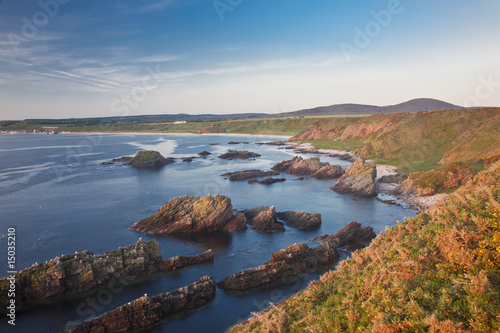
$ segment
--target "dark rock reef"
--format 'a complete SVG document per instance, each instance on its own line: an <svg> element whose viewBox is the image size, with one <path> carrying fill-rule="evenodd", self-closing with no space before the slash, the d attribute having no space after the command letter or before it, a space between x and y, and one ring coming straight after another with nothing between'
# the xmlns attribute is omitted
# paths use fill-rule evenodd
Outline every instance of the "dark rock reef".
<svg viewBox="0 0 500 333"><path fill-rule="evenodd" d="M360 223L355 222L351 222L346 226L335 234L333 235L326 235L314 238L313 241L331 241L332 246L339 248L343 248L349 251L352 251L363 248L373 239L376 237L372 227L368 226L362 227Z"/></svg>
<svg viewBox="0 0 500 333"><path fill-rule="evenodd" d="M38 264L23 270L15 275L16 287L16 305L18 309L43 301L50 300L76 295L109 283L115 282L122 279L131 280L192 265L213 261L213 254L211 250L197 256L189 257L179 256L163 261L159 245L155 240L147 241L139 240L137 243L117 250L109 251L99 255L86 251L60 257L43 264ZM6 278L0 281L0 304L4 310L9 302L8 294L9 282Z"/></svg>
<svg viewBox="0 0 500 333"><path fill-rule="evenodd" d="M231 160L234 159L247 159L252 158L259 157L262 155L253 152L245 151L247 150L240 151L232 150L228 150L227 152L219 156L218 157L218 158Z"/></svg>
<svg viewBox="0 0 500 333"><path fill-rule="evenodd" d="M221 176L226 177L231 181L241 181L250 179L254 178L265 177L273 176L281 174L280 173L276 171L272 171L252 170L245 170L243 171L239 171L226 173L221 175Z"/></svg>
<svg viewBox="0 0 500 333"><path fill-rule="evenodd" d="M319 157L316 157L305 159L299 156L296 156L289 160L282 161L273 166L272 170L278 171L296 175L311 175L315 173L324 167L329 165L329 163L320 162Z"/></svg>
<svg viewBox="0 0 500 333"><path fill-rule="evenodd" d="M197 154L201 156L206 156L211 155L211 153L207 151L203 151Z"/></svg>
<svg viewBox="0 0 500 333"><path fill-rule="evenodd" d="M239 226L238 230L244 230L239 221L241 221L241 216L235 216L232 207L231 201L228 197L221 195L208 195L200 199L200 196L183 196L171 199L168 203L161 207L157 213L134 224L130 229L135 231L153 234L186 233L215 232L223 230L235 230L235 227ZM237 218L237 222L232 220Z"/></svg>
<svg viewBox="0 0 500 333"><path fill-rule="evenodd" d="M160 167L164 165L169 164L174 162L174 158L166 158L162 156L159 152L155 151L137 151L136 156L123 165L130 166L138 168L149 168Z"/></svg>
<svg viewBox="0 0 500 333"><path fill-rule="evenodd" d="M196 282L187 286L177 289L173 291L155 296L149 297L145 295L114 310L100 316L90 321L76 325L62 331L62 333L104 333L125 332L139 329L151 326L174 314L198 308L213 300L216 290L214 281L211 277L205 276Z"/></svg>
<svg viewBox="0 0 500 333"><path fill-rule="evenodd" d="M266 185L270 185L279 182L284 182L287 180L284 178L274 178L268 177L270 178L266 178L261 181L257 182L260 184Z"/></svg>
<svg viewBox="0 0 500 333"><path fill-rule="evenodd" d="M302 273L316 271L322 266L336 262L339 258L339 254L335 247L331 246L328 241L326 241L313 249L309 248L307 244L301 243L292 245L272 254L270 261L262 265L252 269L242 271L224 278L218 285L222 288L228 290L244 290L257 287L280 280L285 283L290 277L298 275Z"/></svg>
<svg viewBox="0 0 500 333"><path fill-rule="evenodd" d="M344 174L330 189L342 194L347 194L361 197L370 198L377 195L377 190L375 181L376 177L376 167L373 162L367 163L361 156L348 168Z"/></svg>
<svg viewBox="0 0 500 333"><path fill-rule="evenodd" d="M312 213L289 211L283 212L277 212L277 218L285 222L287 226L298 229L303 230L313 230L319 228L322 222L321 218L321 214L317 213Z"/></svg>

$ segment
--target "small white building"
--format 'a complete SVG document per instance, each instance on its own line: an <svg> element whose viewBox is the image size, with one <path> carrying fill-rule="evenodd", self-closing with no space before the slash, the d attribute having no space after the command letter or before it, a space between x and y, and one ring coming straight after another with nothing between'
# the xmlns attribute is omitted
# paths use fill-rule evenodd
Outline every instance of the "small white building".
<svg viewBox="0 0 500 333"><path fill-rule="evenodd" d="M186 121L175 121L174 124L185 124L188 122Z"/></svg>

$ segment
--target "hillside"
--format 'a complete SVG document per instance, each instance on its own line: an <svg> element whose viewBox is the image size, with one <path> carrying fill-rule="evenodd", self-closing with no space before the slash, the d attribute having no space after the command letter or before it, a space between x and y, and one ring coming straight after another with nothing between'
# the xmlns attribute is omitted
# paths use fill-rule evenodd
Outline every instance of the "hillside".
<svg viewBox="0 0 500 333"><path fill-rule="evenodd" d="M337 115L370 115L384 113L413 112L435 110L445 110L462 109L462 107L438 100L426 98L420 98L394 105L386 106L379 106L356 104L341 104L319 107L280 114L283 116L314 116Z"/></svg>
<svg viewBox="0 0 500 333"><path fill-rule="evenodd" d="M402 113L374 115L359 119L353 123L349 124L333 118L328 121L319 120L297 135L291 140L300 140L312 143L321 148L339 149L353 151L357 151L362 155L375 159L377 163L397 165L401 171L410 172L433 169L445 163L462 161L474 166L478 171L486 164L490 163L500 158L500 108L484 108L437 111L422 111L414 113Z"/></svg>
<svg viewBox="0 0 500 333"><path fill-rule="evenodd" d="M500 161L488 168L446 200L439 203L432 209L395 226L377 237L368 248L355 252L351 258L341 263L336 270L323 275L319 281L312 282L307 289L265 312L256 314L251 320L233 328L230 332L439 332L498 332L500 328Z"/></svg>

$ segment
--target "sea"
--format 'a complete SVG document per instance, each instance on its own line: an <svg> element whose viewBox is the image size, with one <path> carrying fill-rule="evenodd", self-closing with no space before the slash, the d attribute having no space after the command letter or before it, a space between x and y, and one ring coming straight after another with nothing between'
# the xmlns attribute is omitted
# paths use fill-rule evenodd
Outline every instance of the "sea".
<svg viewBox="0 0 500 333"><path fill-rule="evenodd" d="M9 276L7 234L15 228L15 270L20 270L62 255L88 250L98 254L136 243L139 238L158 241L164 259L179 255L192 256L212 248L215 258L214 263L195 266L145 279L109 290L102 290L58 303L41 305L16 314L15 326L10 325L6 316L0 320L0 332L58 332L76 323L91 319L146 294L150 296L171 291L194 282L206 274L218 282L230 274L261 265L270 259L272 253L294 243L305 242L310 246L317 246L314 237L326 234L333 234L352 221L371 226L378 234L417 213L411 207L390 205L375 199L360 199L330 191L333 180L319 180L309 177L299 181L296 175L280 174L287 181L270 185L249 184L245 181L231 182L223 177L223 173L252 169L269 170L274 164L297 155L307 157L319 156L323 161L346 166L351 163L327 155L301 154L279 146L257 144L283 139L265 136L199 135L169 134L22 134L0 136L0 278ZM249 229L243 232L199 235L171 236L148 235L128 230L134 223L153 214L172 198L184 195L209 195L221 194L230 198L234 209L240 210L262 206L275 206L277 212L289 210L321 213L322 227L313 231L301 231L290 228L280 233L262 233ZM309 272L294 280L249 292L227 292L217 287L215 299L203 307L168 319L143 332L224 332L232 326L306 288L311 281L318 279L323 272ZM166 157L176 157L176 162L154 170L141 170L116 163L104 166L100 163L124 156L134 156L138 150L156 150ZM226 160L216 157L230 149L256 152L262 156L251 160ZM198 152L209 151L209 157L199 159ZM197 157L190 162L182 161L187 157ZM348 258L350 253L342 252L342 259ZM389 196L379 195L382 199L394 199ZM335 270L335 264L327 269Z"/></svg>

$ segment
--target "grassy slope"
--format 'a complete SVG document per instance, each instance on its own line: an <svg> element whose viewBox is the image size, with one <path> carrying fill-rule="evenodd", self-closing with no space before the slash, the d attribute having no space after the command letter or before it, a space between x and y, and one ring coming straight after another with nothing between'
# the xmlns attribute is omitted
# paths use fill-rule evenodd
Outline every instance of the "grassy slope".
<svg viewBox="0 0 500 333"><path fill-rule="evenodd" d="M395 226L381 235L366 249L355 252L351 258L340 264L337 270L324 274L318 282L312 282L308 288L270 310L256 315L253 319L230 330L234 332L499 332L500 325L500 162L498 162L432 209Z"/></svg>
<svg viewBox="0 0 500 333"><path fill-rule="evenodd" d="M472 164L479 163L481 159L488 158L500 154L500 108L486 108L477 110L462 110L422 112L401 114L375 115L358 120L355 124L337 131L326 138L308 141L321 148L343 149L353 151L359 150L362 154L375 159L379 164L391 164L400 167L402 171L409 172L429 170L438 167L443 162L465 161ZM340 140L344 131L357 133L352 138ZM384 123L383 128L377 128L377 123Z"/></svg>

